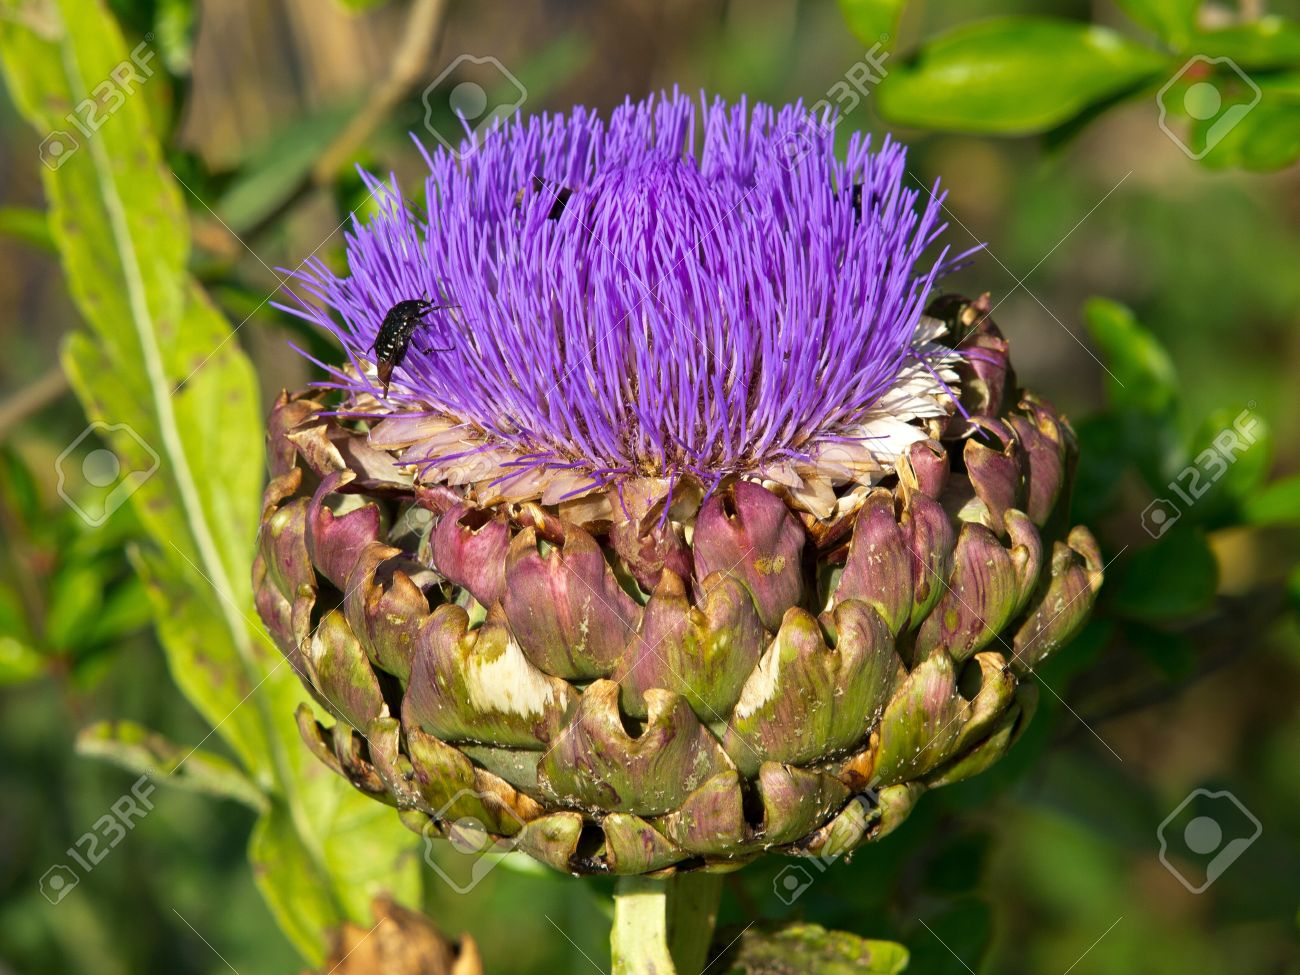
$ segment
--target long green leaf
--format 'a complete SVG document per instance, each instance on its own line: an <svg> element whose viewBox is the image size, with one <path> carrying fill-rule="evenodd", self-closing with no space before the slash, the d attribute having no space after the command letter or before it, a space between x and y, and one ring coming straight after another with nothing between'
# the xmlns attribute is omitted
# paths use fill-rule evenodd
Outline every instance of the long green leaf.
<svg viewBox="0 0 1300 975"><path fill-rule="evenodd" d="M149 53L138 48L135 59L101 0L48 0L40 5L0 0L0 44L10 90L21 112L40 134L71 131L93 111L100 124L43 172L50 223L71 292L91 332L72 336L65 346L65 368L89 415L109 425L108 440L125 471L151 472L129 497L156 548L137 553L136 563L146 584L173 675L184 693L234 750L272 810L251 843L258 881L290 937L313 963L324 957L326 928L368 918L368 898L382 889L407 902L416 902L418 877L409 853L413 844L394 817L366 821L378 810L322 767L300 744L293 715L304 694L293 673L263 634L252 611L251 564L263 463L260 409L253 369L207 297L186 272L190 234L180 193L164 166L140 88Z"/></svg>
<svg viewBox="0 0 1300 975"><path fill-rule="evenodd" d="M85 727L77 736L77 750L83 754L102 757L133 772L167 776L167 784L224 798L234 799L260 812L268 809L267 797L235 766L221 755L177 744L137 723L128 721L104 721Z"/></svg>
<svg viewBox="0 0 1300 975"><path fill-rule="evenodd" d="M1105 28L1072 21L1035 17L1008 17L975 22L927 42L910 62L893 64L877 91L877 104L883 116L897 123L962 131L1010 134L1040 132L1064 123L1098 101L1169 72L1168 58Z"/></svg>

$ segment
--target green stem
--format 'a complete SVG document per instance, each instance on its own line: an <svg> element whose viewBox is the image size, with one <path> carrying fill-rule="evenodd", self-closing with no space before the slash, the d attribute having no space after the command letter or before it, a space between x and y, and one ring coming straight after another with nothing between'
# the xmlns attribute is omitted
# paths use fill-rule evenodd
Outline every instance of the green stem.
<svg viewBox="0 0 1300 975"><path fill-rule="evenodd" d="M716 919L722 884L722 876L697 872L663 879L644 877L621 877L616 884L614 922L611 937L612 975L700 975L705 965Z"/></svg>

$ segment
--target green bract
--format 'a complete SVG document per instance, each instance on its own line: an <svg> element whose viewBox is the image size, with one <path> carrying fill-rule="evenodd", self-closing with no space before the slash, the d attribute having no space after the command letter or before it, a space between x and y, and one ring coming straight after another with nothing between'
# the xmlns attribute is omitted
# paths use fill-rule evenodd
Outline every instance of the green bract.
<svg viewBox="0 0 1300 975"><path fill-rule="evenodd" d="M333 416L311 391L279 399L270 421L272 469L255 572L258 607L277 643L337 723L326 728L301 711L303 735L318 757L368 795L397 807L408 827L442 836L468 817L500 839L563 871L622 874L734 867L764 852L833 856L889 833L926 790L974 775L998 759L1026 724L1034 697L1024 675L1077 631L1102 581L1102 560L1090 533L1066 522L1075 446L1069 426L1045 403L1015 388L1004 340L987 316L987 304L948 297L930 305L965 355L957 369L964 413L933 424L933 437L915 442L850 512L819 519L773 484L733 479L709 496L670 491L667 481L643 479L577 501L475 504L393 462L405 445L380 423Z"/></svg>

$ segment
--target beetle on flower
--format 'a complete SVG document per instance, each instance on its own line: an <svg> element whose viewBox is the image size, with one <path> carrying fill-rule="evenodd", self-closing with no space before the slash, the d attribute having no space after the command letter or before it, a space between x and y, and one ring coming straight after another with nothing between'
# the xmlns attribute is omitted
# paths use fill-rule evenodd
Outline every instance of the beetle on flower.
<svg viewBox="0 0 1300 975"><path fill-rule="evenodd" d="M1101 583L1101 557L1088 530L1068 524L1075 440L1063 417L1017 385L987 302L933 294L952 257L942 248L941 193L908 184L903 146L854 134L838 159L831 126L807 126L804 108L706 102L672 94L623 105L606 121L583 109L504 124L472 154L430 153L421 207L410 206L395 182L370 181L380 212L349 230L346 275L309 260L284 307L334 335L345 354L312 389L281 398L270 419L272 472L255 572L259 612L334 724L300 713L308 745L361 790L397 807L412 829L448 829L448 804L542 861L571 872L631 874L730 869L765 852L840 853L890 832L926 790L978 773L1002 755L1029 719L1034 693L1022 677L1078 630ZM385 373L371 355L387 310L411 295L445 293L462 309L450 350L411 349ZM812 129L814 145L792 165L781 149L787 134Z"/></svg>

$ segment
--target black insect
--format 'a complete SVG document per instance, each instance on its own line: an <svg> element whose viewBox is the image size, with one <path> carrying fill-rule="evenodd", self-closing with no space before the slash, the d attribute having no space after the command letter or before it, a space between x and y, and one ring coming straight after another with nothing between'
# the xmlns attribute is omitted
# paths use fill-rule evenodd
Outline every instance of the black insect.
<svg viewBox="0 0 1300 975"><path fill-rule="evenodd" d="M860 221L865 211L877 208L881 203L881 197L878 191L873 189L869 195L864 209L863 183L855 183L851 188L849 195L851 207L855 215L855 221Z"/></svg>
<svg viewBox="0 0 1300 975"><path fill-rule="evenodd" d="M393 370L402 364L407 354L412 337L419 328L428 324L424 317L432 312L458 306L452 305L438 305L423 299L412 299L399 302L388 310L371 349L375 353L378 377L387 396ZM430 346L425 351L450 351L450 348L439 348Z"/></svg>
<svg viewBox="0 0 1300 975"><path fill-rule="evenodd" d="M530 187L521 188L515 197L515 207L520 208L530 188L535 193L547 193L551 198L551 205L547 214L547 219L556 220L562 215L568 202L574 191L569 187L563 186L550 180L534 175L531 180Z"/></svg>

